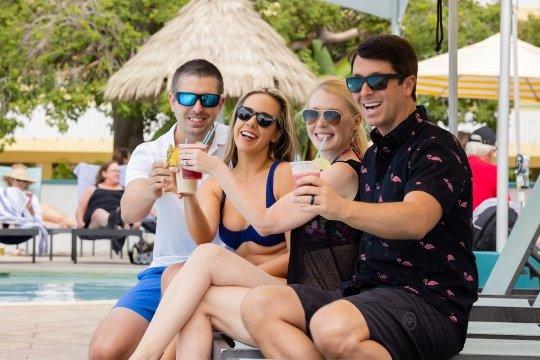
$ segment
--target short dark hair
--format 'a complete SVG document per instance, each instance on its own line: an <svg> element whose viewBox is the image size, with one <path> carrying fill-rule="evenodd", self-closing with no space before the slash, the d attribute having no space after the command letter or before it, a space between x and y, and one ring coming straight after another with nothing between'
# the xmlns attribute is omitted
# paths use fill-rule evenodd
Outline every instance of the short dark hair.
<svg viewBox="0 0 540 360"><path fill-rule="evenodd" d="M417 78L418 68L418 60L414 50L408 41L396 35L372 35L362 42L358 46L351 58L351 68L357 56L366 59L380 60L389 62L397 73L405 76L409 76L413 75ZM416 102L416 82L412 92L412 99ZM400 84L404 81L400 79Z"/></svg>
<svg viewBox="0 0 540 360"><path fill-rule="evenodd" d="M221 73L217 67L209 61L202 59L193 59L181 65L175 72L173 76L171 86L174 92L177 88L180 77L183 76L190 75L200 77L208 77L215 78L218 82L218 93L223 95L224 87L223 78Z"/></svg>

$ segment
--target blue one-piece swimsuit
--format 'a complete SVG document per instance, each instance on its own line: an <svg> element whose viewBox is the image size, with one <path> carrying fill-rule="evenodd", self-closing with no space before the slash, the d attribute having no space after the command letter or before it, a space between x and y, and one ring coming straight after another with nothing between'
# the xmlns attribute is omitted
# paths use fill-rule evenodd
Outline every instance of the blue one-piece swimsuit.
<svg viewBox="0 0 540 360"><path fill-rule="evenodd" d="M220 214L219 235L223 243L236 251L242 243L250 241L261 245L270 247L279 244L285 240L284 234L274 234L267 236L262 236L250 225L245 229L238 231L233 231L226 228L222 222L224 202L225 202L226 195L223 191L220 208ZM266 207L269 208L276 202L273 191L273 180L276 167L281 161L277 160L271 165L266 184Z"/></svg>

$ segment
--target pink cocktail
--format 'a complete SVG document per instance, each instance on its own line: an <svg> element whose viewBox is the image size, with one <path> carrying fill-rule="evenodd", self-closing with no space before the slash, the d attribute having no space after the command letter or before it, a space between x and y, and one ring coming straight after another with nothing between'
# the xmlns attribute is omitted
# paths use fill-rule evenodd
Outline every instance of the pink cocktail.
<svg viewBox="0 0 540 360"><path fill-rule="evenodd" d="M297 181L303 177L307 176L312 175L319 177L320 177L320 171L309 171L311 172L307 172L293 173L294 185L294 189L296 189L299 187L297 183Z"/></svg>
<svg viewBox="0 0 540 360"><path fill-rule="evenodd" d="M320 175L320 170L316 164L311 161L297 161L290 163L294 181L294 189L298 189L297 181L301 178L305 176L312 175L319 177Z"/></svg>

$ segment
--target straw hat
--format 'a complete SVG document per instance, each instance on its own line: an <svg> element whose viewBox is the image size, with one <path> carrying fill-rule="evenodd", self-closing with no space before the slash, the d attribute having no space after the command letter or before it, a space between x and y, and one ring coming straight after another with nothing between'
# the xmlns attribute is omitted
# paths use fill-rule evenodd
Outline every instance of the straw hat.
<svg viewBox="0 0 540 360"><path fill-rule="evenodd" d="M14 164L11 168L10 172L4 175L3 179L7 182L8 178L25 181L32 183L36 182L34 179L30 178L27 172L27 168L25 165L21 164Z"/></svg>

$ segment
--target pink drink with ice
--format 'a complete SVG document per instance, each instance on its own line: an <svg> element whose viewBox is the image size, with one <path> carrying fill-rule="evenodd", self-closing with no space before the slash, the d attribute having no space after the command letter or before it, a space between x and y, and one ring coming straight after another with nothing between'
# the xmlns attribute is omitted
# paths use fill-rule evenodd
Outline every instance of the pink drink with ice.
<svg viewBox="0 0 540 360"><path fill-rule="evenodd" d="M295 190L299 187L297 183L298 180L305 176L313 175L319 177L320 177L320 171L311 171L307 172L293 173L294 184L294 188Z"/></svg>
<svg viewBox="0 0 540 360"><path fill-rule="evenodd" d="M294 189L298 189L297 180L305 176L312 175L319 177L320 175L320 170L318 166L311 161L298 161L294 162L290 163L294 181Z"/></svg>

